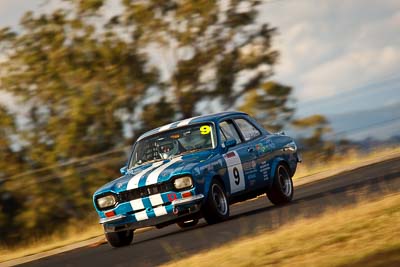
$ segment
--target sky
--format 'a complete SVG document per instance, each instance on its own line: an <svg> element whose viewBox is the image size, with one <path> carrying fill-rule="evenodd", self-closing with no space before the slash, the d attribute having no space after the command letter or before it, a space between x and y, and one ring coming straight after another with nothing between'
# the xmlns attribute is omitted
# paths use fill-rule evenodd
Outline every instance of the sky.
<svg viewBox="0 0 400 267"><path fill-rule="evenodd" d="M315 113L328 114L338 114L360 110L371 110L400 103L400 0L348 0L344 1L328 0L264 0L260 8L259 22L265 22L277 28L279 32L274 41L274 46L280 53L280 59L278 64L275 68L275 75L273 79L293 87L296 100L297 116L301 117ZM0 27L17 25L20 18L27 10L41 10L49 8L47 0L0 0ZM53 6L57 6L57 1L51 1Z"/></svg>
<svg viewBox="0 0 400 267"><path fill-rule="evenodd" d="M276 74L275 78L294 87L300 116L318 112L330 114L349 112L356 110L372 109L400 103L400 0L348 0L344 1L326 0L269 0L262 6L260 20L278 28L279 34L275 40L275 45L281 54L280 64L275 69Z"/></svg>

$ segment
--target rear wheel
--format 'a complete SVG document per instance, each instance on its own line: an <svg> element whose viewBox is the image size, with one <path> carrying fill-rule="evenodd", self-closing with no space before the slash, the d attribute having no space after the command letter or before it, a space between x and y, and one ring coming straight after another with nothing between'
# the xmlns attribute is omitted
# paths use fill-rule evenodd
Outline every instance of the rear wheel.
<svg viewBox="0 0 400 267"><path fill-rule="evenodd" d="M191 220L179 222L177 224L179 227L185 229L183 228L187 228L197 225L197 223L200 221L197 219L193 219Z"/></svg>
<svg viewBox="0 0 400 267"><path fill-rule="evenodd" d="M213 180L208 195L205 205L203 207L203 215L208 224L214 224L226 220L229 216L229 205L227 197L224 188L220 182L216 180Z"/></svg>
<svg viewBox="0 0 400 267"><path fill-rule="evenodd" d="M133 234L133 230L128 230L126 231L125 231L105 233L106 238L110 245L114 247L121 247L129 245L132 242L134 233Z"/></svg>
<svg viewBox="0 0 400 267"><path fill-rule="evenodd" d="M267 193L267 195L269 199L273 204L278 205L282 205L288 203L292 200L293 196L293 183L290 175L288 170L286 166L282 164L280 164L277 168L275 174L273 184L271 188Z"/></svg>

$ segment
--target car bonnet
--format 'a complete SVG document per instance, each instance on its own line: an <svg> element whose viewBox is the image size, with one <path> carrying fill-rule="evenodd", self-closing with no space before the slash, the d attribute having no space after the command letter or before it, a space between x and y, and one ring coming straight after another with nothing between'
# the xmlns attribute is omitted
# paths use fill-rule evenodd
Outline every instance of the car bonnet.
<svg viewBox="0 0 400 267"><path fill-rule="evenodd" d="M110 191L118 193L119 192L166 181L175 176L186 174L191 174L193 169L200 164L205 161L213 155L212 151L201 151L195 153L187 154L175 157L171 159L160 161L142 165L129 170L127 174L115 180L108 183L96 191L95 195Z"/></svg>

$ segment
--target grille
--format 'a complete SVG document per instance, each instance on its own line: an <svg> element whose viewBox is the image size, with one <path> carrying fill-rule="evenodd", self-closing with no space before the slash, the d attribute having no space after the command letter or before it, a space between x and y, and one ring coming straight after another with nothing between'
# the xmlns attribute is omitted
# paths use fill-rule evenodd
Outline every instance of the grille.
<svg viewBox="0 0 400 267"><path fill-rule="evenodd" d="M162 193L175 190L174 189L173 184L170 182L165 182L167 183L155 184L125 191L118 194L118 202L121 203L127 202L136 199L149 196L155 194Z"/></svg>

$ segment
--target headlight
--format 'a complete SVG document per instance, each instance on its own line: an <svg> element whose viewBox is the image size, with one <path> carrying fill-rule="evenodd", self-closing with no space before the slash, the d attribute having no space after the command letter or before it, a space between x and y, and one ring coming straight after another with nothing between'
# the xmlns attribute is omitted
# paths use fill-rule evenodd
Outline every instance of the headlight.
<svg viewBox="0 0 400 267"><path fill-rule="evenodd" d="M180 189L191 187L193 185L192 180L192 178L188 176L183 176L185 177L181 177L174 180L174 187L179 190Z"/></svg>
<svg viewBox="0 0 400 267"><path fill-rule="evenodd" d="M293 141L284 146L284 151L288 151L295 152L297 151L297 146L295 142Z"/></svg>
<svg viewBox="0 0 400 267"><path fill-rule="evenodd" d="M116 203L116 199L114 195L106 195L108 196L101 197L97 199L97 204L99 208L105 208L114 206Z"/></svg>

